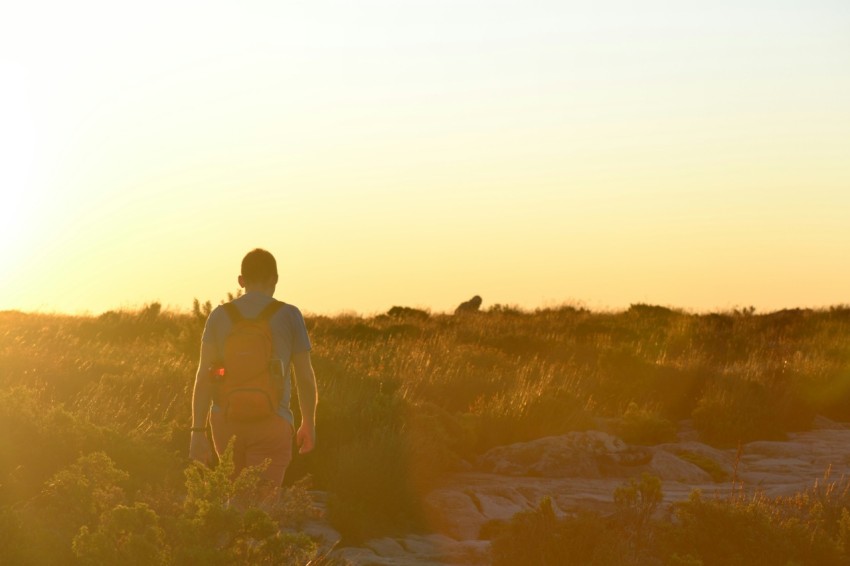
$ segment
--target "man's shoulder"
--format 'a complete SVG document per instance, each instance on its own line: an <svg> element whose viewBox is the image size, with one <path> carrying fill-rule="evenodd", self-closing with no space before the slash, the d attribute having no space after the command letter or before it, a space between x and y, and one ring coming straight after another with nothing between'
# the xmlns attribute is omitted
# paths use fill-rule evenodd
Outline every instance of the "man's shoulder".
<svg viewBox="0 0 850 566"><path fill-rule="evenodd" d="M222 327L228 323L228 317L222 305L219 305L212 310L209 315L205 324L204 331L202 335L202 342L210 342L215 340L217 335L218 337L223 330Z"/></svg>
<svg viewBox="0 0 850 566"><path fill-rule="evenodd" d="M215 307L210 313L207 324L209 326L219 325L228 318L224 304L222 304Z"/></svg>
<svg viewBox="0 0 850 566"><path fill-rule="evenodd" d="M281 310L285 310L283 311L291 313L296 313L300 314L300 311L297 306L294 305L290 303L283 301L279 301L281 304Z"/></svg>
<svg viewBox="0 0 850 566"><path fill-rule="evenodd" d="M288 323L297 322L304 319L300 309L294 305L284 301L278 301L281 305L274 317L285 321Z"/></svg>

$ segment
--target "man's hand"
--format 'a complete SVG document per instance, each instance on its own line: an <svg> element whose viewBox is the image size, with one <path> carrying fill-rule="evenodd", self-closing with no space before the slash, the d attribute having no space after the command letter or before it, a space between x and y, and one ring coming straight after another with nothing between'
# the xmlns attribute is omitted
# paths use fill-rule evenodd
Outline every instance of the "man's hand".
<svg viewBox="0 0 850 566"><path fill-rule="evenodd" d="M209 440L203 431L194 431L191 433L189 457L193 460L200 462L204 464L209 464L211 459L211 449Z"/></svg>
<svg viewBox="0 0 850 566"><path fill-rule="evenodd" d="M315 427L313 424L302 421L301 425L297 431L296 440L299 450L299 454L305 454L313 450L315 446L316 435L315 434Z"/></svg>
<svg viewBox="0 0 850 566"><path fill-rule="evenodd" d="M295 373L299 404L301 411L302 421L296 435L296 441L299 448L299 454L306 454L314 449L316 440L315 424L316 414L316 408L318 400L316 380L312 365L309 351L293 354L292 361Z"/></svg>

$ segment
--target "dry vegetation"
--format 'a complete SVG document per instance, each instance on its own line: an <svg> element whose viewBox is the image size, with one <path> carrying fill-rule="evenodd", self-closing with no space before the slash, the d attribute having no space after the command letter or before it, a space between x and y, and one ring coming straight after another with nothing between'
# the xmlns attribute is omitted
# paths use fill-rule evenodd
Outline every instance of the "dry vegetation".
<svg viewBox="0 0 850 566"><path fill-rule="evenodd" d="M492 446L603 425L630 442L652 443L670 439L681 419L690 419L705 441L723 447L754 439L780 438L789 431L807 428L815 414L850 421L850 308L790 310L758 316L750 310L700 315L636 304L625 312L597 313L570 307L527 312L500 306L464 316L432 315L409 309L378 317L309 317L320 393L318 451L296 459L286 480L291 483L310 474L315 487L330 492L329 518L348 540L424 527L419 497L444 474ZM138 563L178 563L194 561L204 549L203 529L217 528L230 534L229 563L257 561L249 552L310 552L309 541L279 538L264 517L230 516L214 501L198 506L198 485L210 481L186 462L191 389L201 331L208 306L197 304L190 314L162 312L156 303L136 312L110 312L95 318L0 312L0 555L19 563L97 562L109 548L116 560L139 555ZM748 520L747 509L696 499L681 507L679 524L720 520L724 513ZM698 550L701 540L694 539L692 549L677 547L677 556L715 564ZM844 528L839 511L830 528L839 542ZM497 547L510 549L511 531L506 528ZM762 502L752 504L772 517L780 512ZM118 549L110 537L126 541ZM787 557L810 564L806 557Z"/></svg>

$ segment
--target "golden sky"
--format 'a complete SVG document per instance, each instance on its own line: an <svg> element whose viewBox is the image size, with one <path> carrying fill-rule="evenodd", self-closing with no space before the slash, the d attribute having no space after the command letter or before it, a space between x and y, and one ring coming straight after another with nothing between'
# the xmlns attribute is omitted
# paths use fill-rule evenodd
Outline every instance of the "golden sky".
<svg viewBox="0 0 850 566"><path fill-rule="evenodd" d="M641 301L702 311L753 305L760 310L850 303L850 4L842 0L521 2L517 1L250 1L242 2L145 2L129 8L115 2L21 2L0 11L0 309L95 313L157 301L174 308L190 308L193 297L216 302L235 289L241 255L256 246L276 254L282 274L277 296L313 313L376 313L398 304L446 311L477 293L486 301L532 308L574 302L594 308L622 308Z"/></svg>

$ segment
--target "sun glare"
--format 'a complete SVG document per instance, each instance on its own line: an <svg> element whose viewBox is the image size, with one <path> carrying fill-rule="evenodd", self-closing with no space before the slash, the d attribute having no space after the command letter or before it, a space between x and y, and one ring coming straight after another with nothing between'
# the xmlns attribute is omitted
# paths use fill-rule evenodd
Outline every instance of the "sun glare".
<svg viewBox="0 0 850 566"><path fill-rule="evenodd" d="M17 262L25 251L36 223L33 213L36 197L33 185L33 169L35 154L35 138L33 126L19 112L19 107L7 100L3 100L0 121L8 128L0 136L0 153L9 161L4 165L2 193L2 202L0 202L0 272L5 276L16 267Z"/></svg>
<svg viewBox="0 0 850 566"><path fill-rule="evenodd" d="M35 228L35 220L32 214L32 205L26 193L17 193L12 190L4 190L3 201L0 207L0 281L5 285L7 278L11 277L14 272L18 271L28 251L32 251L32 233Z"/></svg>

